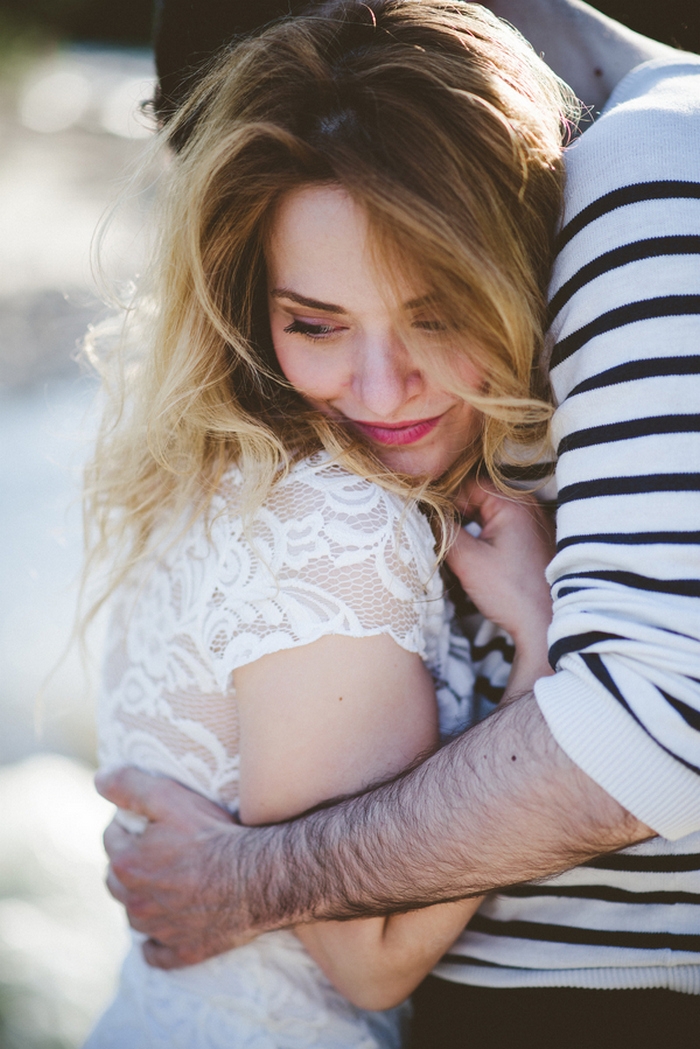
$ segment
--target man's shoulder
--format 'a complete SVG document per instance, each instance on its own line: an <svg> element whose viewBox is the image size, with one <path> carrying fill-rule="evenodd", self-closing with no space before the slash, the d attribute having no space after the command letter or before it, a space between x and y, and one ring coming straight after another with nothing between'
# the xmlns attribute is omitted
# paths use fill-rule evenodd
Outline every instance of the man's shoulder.
<svg viewBox="0 0 700 1049"><path fill-rule="evenodd" d="M642 183L678 181L697 182L700 165L700 56L680 52L676 59L657 59L636 67L617 86L599 119L567 150L566 221L596 200L623 187Z"/></svg>
<svg viewBox="0 0 700 1049"><path fill-rule="evenodd" d="M679 51L675 56L654 59L641 64L630 71L615 87L596 126L607 126L611 121L632 113L649 114L672 111L684 115L697 115L700 104L700 55Z"/></svg>

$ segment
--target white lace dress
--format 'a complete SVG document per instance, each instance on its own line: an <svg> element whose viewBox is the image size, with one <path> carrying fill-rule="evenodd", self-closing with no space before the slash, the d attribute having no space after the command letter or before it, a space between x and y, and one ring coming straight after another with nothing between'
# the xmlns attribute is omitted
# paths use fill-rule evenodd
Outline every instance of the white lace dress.
<svg viewBox="0 0 700 1049"><path fill-rule="evenodd" d="M232 469L214 503L210 537L202 521L117 597L109 636L98 721L101 767L129 764L172 777L231 810L236 809L239 771L235 671L266 654L306 644L331 633L356 638L388 633L403 649L420 654L436 679L442 731L452 733L466 724L474 678L472 668L450 645L450 610L435 563L433 538L425 517L396 496L318 456L295 467L274 489L246 535L236 508L241 475ZM172 973L149 968L142 960L137 936L125 963L117 995L88 1040L86 1049L355 1049L399 1049L402 1010L370 1014L352 1006L334 989L291 931L267 933L245 947Z"/></svg>

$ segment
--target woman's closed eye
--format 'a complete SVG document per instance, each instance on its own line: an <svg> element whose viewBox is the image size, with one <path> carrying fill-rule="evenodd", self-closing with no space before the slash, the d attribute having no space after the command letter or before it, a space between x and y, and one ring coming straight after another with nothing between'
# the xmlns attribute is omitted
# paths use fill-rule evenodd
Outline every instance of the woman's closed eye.
<svg viewBox="0 0 700 1049"><path fill-rule="evenodd" d="M285 333L292 334L299 334L306 337L317 340L326 338L338 332L343 330L341 326L328 323L306 321L296 318L283 329Z"/></svg>

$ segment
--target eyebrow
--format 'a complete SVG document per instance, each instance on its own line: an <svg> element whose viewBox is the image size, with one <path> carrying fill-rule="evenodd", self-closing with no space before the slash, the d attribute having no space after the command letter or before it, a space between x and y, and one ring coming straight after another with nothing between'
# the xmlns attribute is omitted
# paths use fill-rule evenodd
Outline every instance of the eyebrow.
<svg viewBox="0 0 700 1049"><path fill-rule="evenodd" d="M305 297L297 293L285 288L278 288L271 291L272 298L285 298L305 307L325 312L337 314L345 314L348 312L341 306L330 303L326 303L310 298Z"/></svg>
<svg viewBox="0 0 700 1049"><path fill-rule="evenodd" d="M435 301L434 295L427 294L420 297L408 301L403 305L403 309L409 311L419 309L427 305L433 305Z"/></svg>
<svg viewBox="0 0 700 1049"><path fill-rule="evenodd" d="M341 306L305 297L286 288L277 288L270 291L273 298L284 298L311 309L337 314L346 315L347 311ZM429 294L407 301L402 307L409 312L418 309L433 302L433 297Z"/></svg>

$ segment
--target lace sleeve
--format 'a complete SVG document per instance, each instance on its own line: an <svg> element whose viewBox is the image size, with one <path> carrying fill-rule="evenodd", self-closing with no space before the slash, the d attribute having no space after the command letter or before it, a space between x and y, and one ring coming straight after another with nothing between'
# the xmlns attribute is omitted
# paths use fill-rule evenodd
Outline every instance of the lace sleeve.
<svg viewBox="0 0 700 1049"><path fill-rule="evenodd" d="M434 541L427 521L415 507L406 506L400 498L334 464L317 459L301 464L276 486L250 526L245 531L240 517L230 510L216 520L214 539L219 556L203 619L203 645L211 657L214 673L222 690L228 688L232 671L269 653L309 643L329 634L358 638L387 633L403 648L419 654L430 667L436 654L444 613L442 584L435 566ZM226 497L235 499L235 479Z"/></svg>

